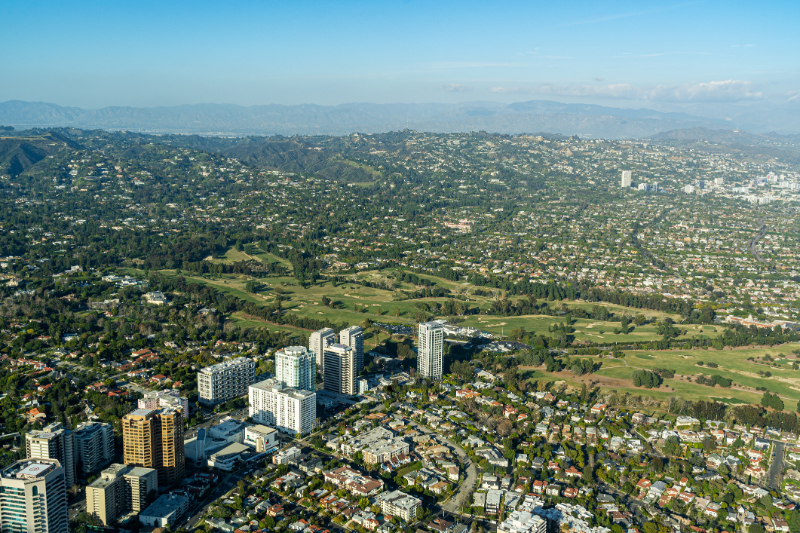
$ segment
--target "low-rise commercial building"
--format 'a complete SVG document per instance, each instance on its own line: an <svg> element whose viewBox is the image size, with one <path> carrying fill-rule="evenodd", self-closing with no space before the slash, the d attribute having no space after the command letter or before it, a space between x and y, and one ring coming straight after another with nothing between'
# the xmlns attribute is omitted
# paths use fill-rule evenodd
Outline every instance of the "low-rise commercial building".
<svg viewBox="0 0 800 533"><path fill-rule="evenodd" d="M243 454L250 451L252 448L240 443L233 443L210 455L207 462L208 467L228 472L232 471L241 460Z"/></svg>
<svg viewBox="0 0 800 533"><path fill-rule="evenodd" d="M165 527L177 521L187 510L191 501L191 497L173 493L162 495L138 515L140 523L146 526L159 527Z"/></svg>
<svg viewBox="0 0 800 533"><path fill-rule="evenodd" d="M274 450L278 444L277 436L278 432L276 429L267 427L261 424L252 426L246 428L243 443L255 449L257 453L266 452L270 452Z"/></svg>

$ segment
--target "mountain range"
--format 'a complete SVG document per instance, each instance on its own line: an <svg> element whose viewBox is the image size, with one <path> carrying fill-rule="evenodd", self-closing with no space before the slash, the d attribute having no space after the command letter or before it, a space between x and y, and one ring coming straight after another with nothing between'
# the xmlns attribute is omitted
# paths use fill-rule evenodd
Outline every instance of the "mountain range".
<svg viewBox="0 0 800 533"><path fill-rule="evenodd" d="M459 104L383 104L355 103L327 106L308 104L288 106L274 104L248 107L229 104L202 104L147 108L133 107L108 107L92 110L46 103L14 100L0 103L0 124L20 128L43 127L75 127L85 129L125 130L152 133L174 133L231 136L258 135L340 135L354 133L375 133L401 130L405 128L438 133L480 131L515 134L542 132L598 138L643 138L671 131L696 128L734 130L735 124L730 120L712 118L677 112L666 112L643 108L631 109L585 104L570 104L541 100L505 104L494 102L471 102ZM739 124L742 128L765 132L767 124ZM786 120L797 125L800 120L792 122L798 113L789 113ZM794 131L777 126L775 130Z"/></svg>

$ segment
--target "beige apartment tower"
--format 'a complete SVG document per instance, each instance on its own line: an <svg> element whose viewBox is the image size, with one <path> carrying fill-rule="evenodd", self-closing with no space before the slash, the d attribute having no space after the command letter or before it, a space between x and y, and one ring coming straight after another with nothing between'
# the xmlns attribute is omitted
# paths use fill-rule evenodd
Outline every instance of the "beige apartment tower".
<svg viewBox="0 0 800 533"><path fill-rule="evenodd" d="M185 460L181 409L173 408L165 408L157 410L138 409L123 417L122 421L123 441L123 460L126 465L157 469L159 486L168 487L184 478Z"/></svg>
<svg viewBox="0 0 800 533"><path fill-rule="evenodd" d="M105 525L110 525L119 517L129 512L139 512L147 507L150 495L154 500L158 490L158 474L155 469L139 467L133 467L122 464L113 464L101 473L101 477L86 487L86 509L88 513L97 517Z"/></svg>

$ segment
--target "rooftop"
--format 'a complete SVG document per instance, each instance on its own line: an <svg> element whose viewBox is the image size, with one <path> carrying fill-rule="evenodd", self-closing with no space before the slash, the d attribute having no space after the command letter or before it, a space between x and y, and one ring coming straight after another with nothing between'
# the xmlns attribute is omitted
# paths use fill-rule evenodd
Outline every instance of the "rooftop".
<svg viewBox="0 0 800 533"><path fill-rule="evenodd" d="M296 356L300 355L313 354L310 350L303 346L292 346L286 347L281 349L277 351L276 355L283 355Z"/></svg>
<svg viewBox="0 0 800 533"><path fill-rule="evenodd" d="M172 493L159 496L149 507L140 513L140 516L157 517L166 517L179 509L188 502L189 498L187 497Z"/></svg>
<svg viewBox="0 0 800 533"><path fill-rule="evenodd" d="M238 357L201 369L200 372L205 374L212 373L216 371L236 366L253 365L254 367L254 361L246 357Z"/></svg>
<svg viewBox="0 0 800 533"><path fill-rule="evenodd" d="M12 464L1 472L2 477L10 479L20 479L27 480L34 479L45 476L56 468L60 468L60 463L54 459L38 459L26 459Z"/></svg>
<svg viewBox="0 0 800 533"><path fill-rule="evenodd" d="M211 457L217 459L221 459L227 456L237 455L252 449L250 447L243 444L237 443L233 443L214 453Z"/></svg>
<svg viewBox="0 0 800 533"><path fill-rule="evenodd" d="M284 388L276 379L269 379L256 383L249 387L267 391L279 392L295 399L305 399L315 395L315 391L309 391L292 388Z"/></svg>

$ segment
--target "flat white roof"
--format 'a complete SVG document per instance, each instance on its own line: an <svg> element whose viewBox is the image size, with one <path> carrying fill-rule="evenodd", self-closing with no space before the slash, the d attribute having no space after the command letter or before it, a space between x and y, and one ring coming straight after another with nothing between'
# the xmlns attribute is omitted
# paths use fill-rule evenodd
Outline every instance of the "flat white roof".
<svg viewBox="0 0 800 533"><path fill-rule="evenodd" d="M54 467L54 465L49 463L44 463L32 462L27 465L16 474L16 478L20 479L33 478L41 476Z"/></svg>

